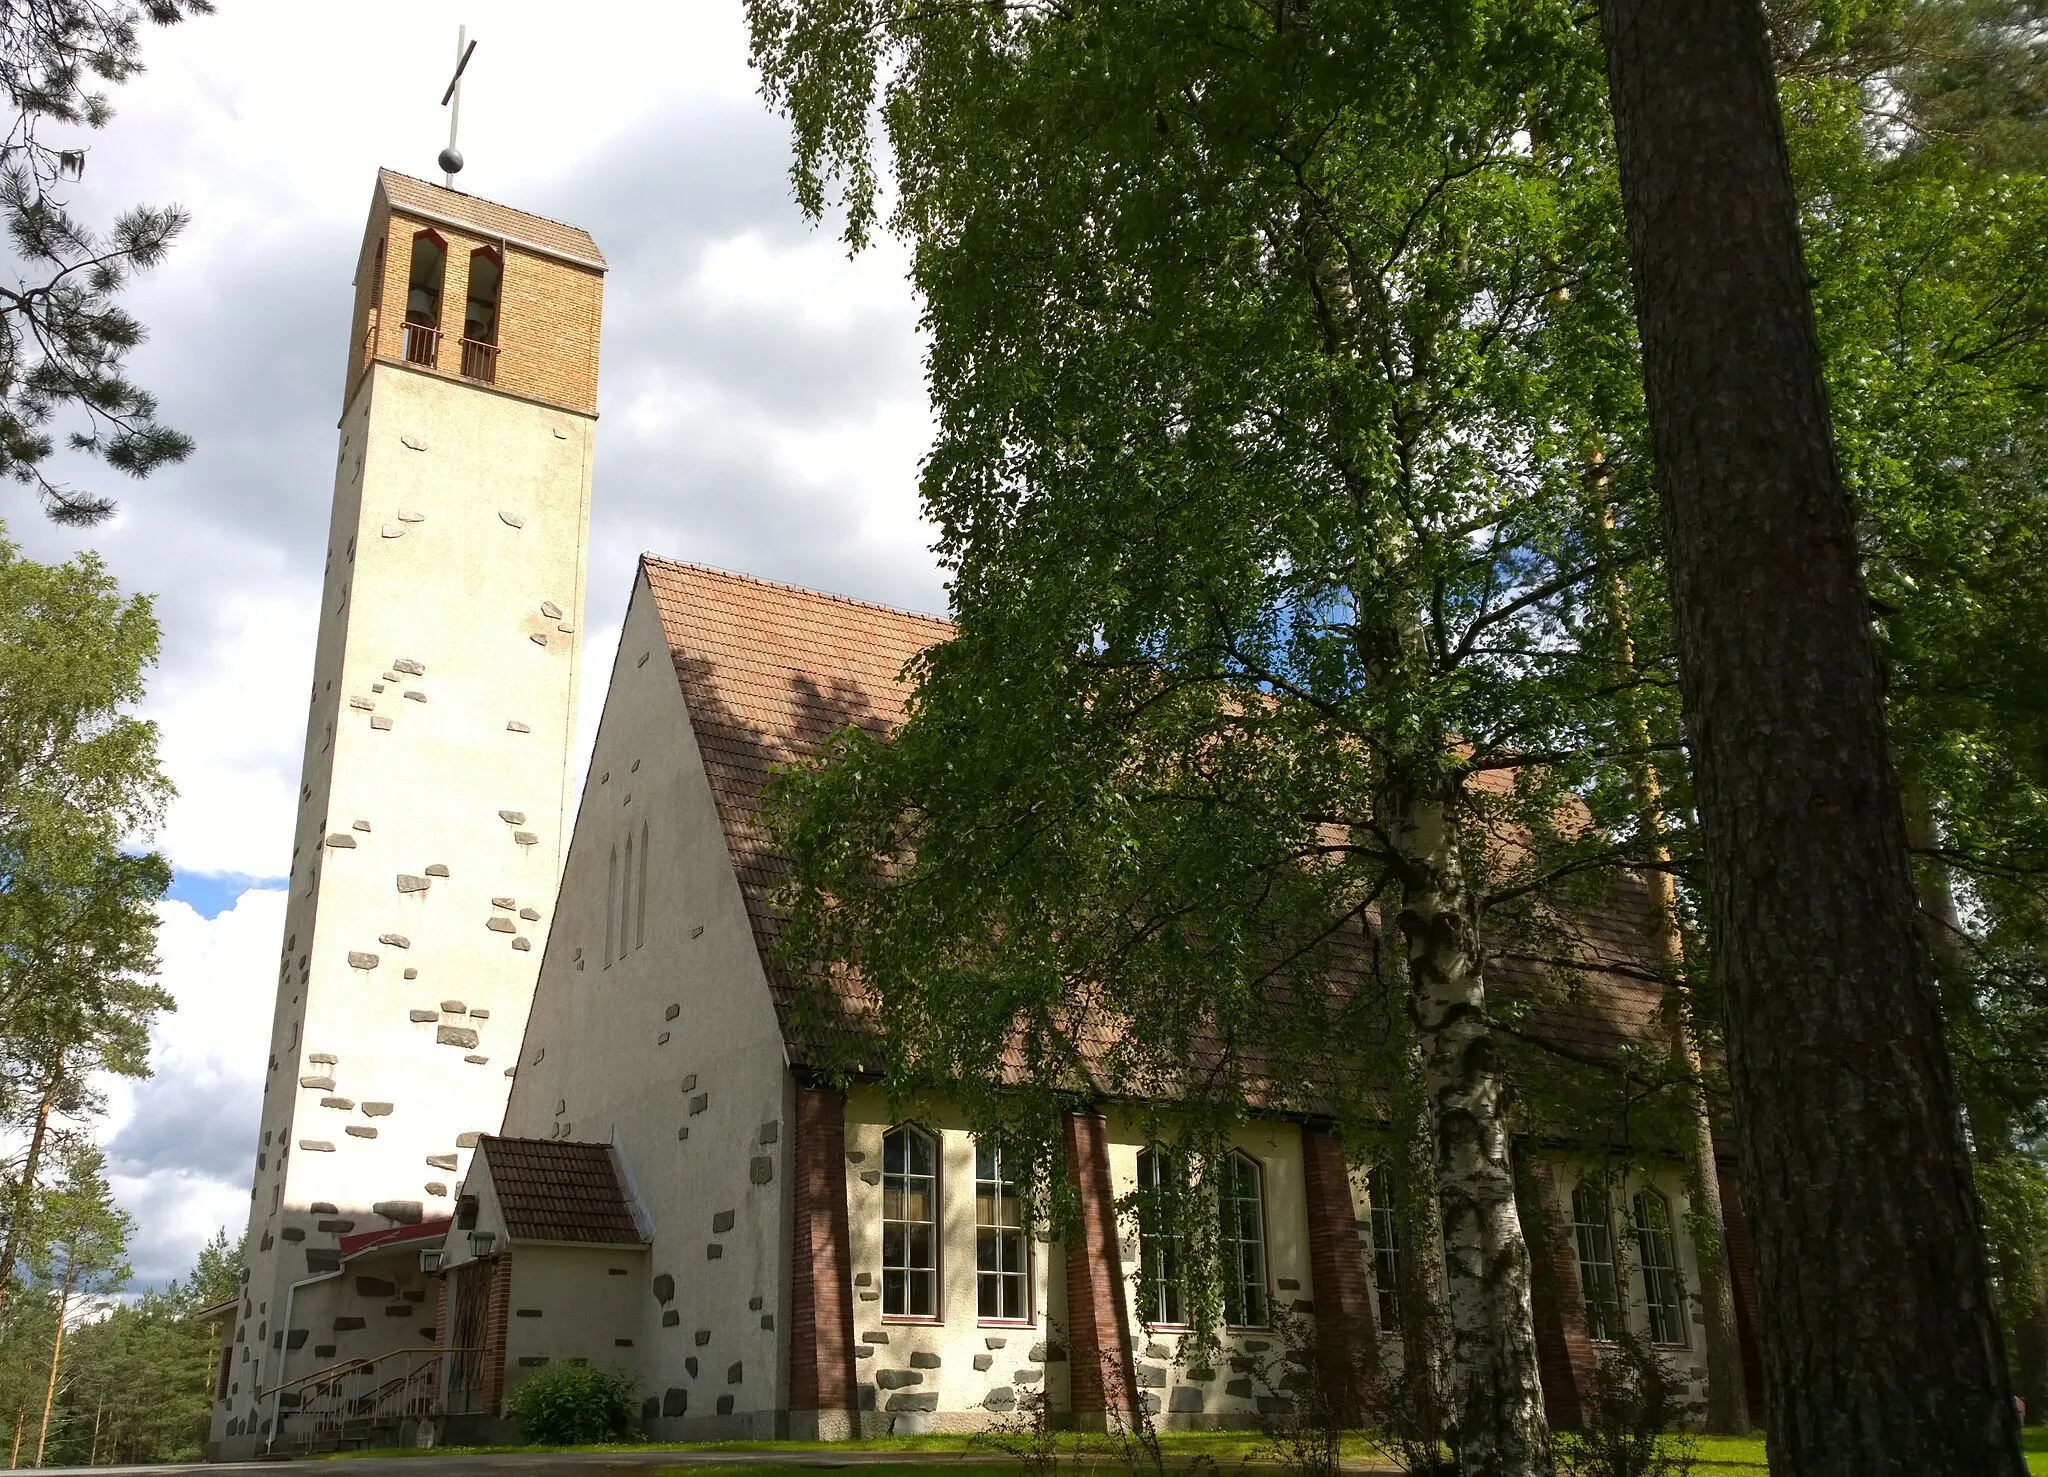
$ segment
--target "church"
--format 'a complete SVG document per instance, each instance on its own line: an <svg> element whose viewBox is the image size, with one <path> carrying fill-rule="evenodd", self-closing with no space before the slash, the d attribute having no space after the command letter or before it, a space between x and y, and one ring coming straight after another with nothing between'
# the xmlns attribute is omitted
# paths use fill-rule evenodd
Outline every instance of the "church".
<svg viewBox="0 0 2048 1477"><path fill-rule="evenodd" d="M249 1279L217 1370L213 1445L227 1456L372 1444L514 1440L505 1400L534 1371L570 1361L619 1370L635 1384L643 1433L654 1439L811 1438L983 1428L1040 1399L1059 1420L1100 1427L1140 1403L1162 1427L1249 1426L1279 1397L1250 1376L1280 1320L1303 1319L1336 1357L1360 1341L1398 1361L1394 1295L1403 1257L1385 1184L1313 1115L1257 1114L1234 1133L1229 1164L1224 1350L1206 1363L1176 1358L1187 1312L1147 1228L1120 1207L1168 1171L1135 1114L1107 1101L1065 1115L1062 1145L1079 1215L1060 1240L1032 1229L1012 1170L942 1106L898 1122L877 1086L833 1086L775 962L777 862L759 812L766 777L853 723L884 732L903 712L905 663L951 633L944 620L647 555L629 572L631 594L581 795L567 794L590 486L602 256L581 231L387 171L380 174L359 269L302 816L252 1200ZM1670 1359L1696 1399L1705 1381L1699 1269L1680 1164L1651 1167L1614 1195L1565 1149L1530 1160L1538 1342L1551 1421L1578 1424L1612 1310ZM1595 978L1589 1047L1653 1038L1654 987L1620 976ZM1753 1401L1760 1383L1739 1187L1724 1169L1725 1238Z"/></svg>

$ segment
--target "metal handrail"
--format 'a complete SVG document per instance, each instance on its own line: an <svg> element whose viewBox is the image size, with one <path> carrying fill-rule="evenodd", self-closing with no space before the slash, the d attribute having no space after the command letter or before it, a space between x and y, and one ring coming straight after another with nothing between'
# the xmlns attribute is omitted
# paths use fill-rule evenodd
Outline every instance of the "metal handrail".
<svg viewBox="0 0 2048 1477"><path fill-rule="evenodd" d="M437 327L408 321L403 326L403 357L408 362L428 367L436 367L441 333Z"/></svg>
<svg viewBox="0 0 2048 1477"><path fill-rule="evenodd" d="M498 345L465 337L462 341L462 358L461 373L465 377L485 383L495 383L495 368L499 351Z"/></svg>
<svg viewBox="0 0 2048 1477"><path fill-rule="evenodd" d="M273 1387L269 1395L295 1390L308 1392L287 1409L280 1398L274 1441L285 1439L287 1423L299 1424L298 1438L310 1443L326 1436L344 1438L350 1426L369 1427L381 1420L431 1415L439 1401L438 1387L443 1355L482 1351L416 1346L386 1351L374 1357L346 1360ZM413 1362L377 1379L378 1368L413 1355Z"/></svg>

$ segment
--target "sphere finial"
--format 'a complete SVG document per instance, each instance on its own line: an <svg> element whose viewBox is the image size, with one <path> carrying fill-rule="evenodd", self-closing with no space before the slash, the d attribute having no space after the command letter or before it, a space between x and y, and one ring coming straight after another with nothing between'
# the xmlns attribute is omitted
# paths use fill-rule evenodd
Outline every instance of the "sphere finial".
<svg viewBox="0 0 2048 1477"><path fill-rule="evenodd" d="M460 172L464 164L463 155L452 145L440 151L437 162L443 173L451 176Z"/></svg>

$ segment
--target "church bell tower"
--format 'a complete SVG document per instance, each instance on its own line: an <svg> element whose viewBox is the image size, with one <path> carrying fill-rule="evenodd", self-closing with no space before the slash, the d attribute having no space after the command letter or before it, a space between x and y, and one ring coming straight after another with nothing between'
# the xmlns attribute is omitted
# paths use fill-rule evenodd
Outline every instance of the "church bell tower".
<svg viewBox="0 0 2048 1477"><path fill-rule="evenodd" d="M385 170L380 172L359 259L290 884L250 1209L246 1284L216 1376L213 1435L224 1455L244 1454L289 1434L304 1375L436 1342L434 1286L420 1277L420 1248L439 1244L479 1133L496 1132L508 1095L573 816L570 785L592 462L603 259L585 231Z"/></svg>

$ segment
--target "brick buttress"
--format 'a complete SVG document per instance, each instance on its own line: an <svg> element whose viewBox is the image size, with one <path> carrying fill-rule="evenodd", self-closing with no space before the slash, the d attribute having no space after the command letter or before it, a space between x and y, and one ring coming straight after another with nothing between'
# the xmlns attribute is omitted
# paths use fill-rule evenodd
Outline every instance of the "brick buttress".
<svg viewBox="0 0 2048 1477"><path fill-rule="evenodd" d="M1579 1285L1576 1255L1562 1213L1555 1172L1549 1162L1531 1158L1521 1163L1521 1188L1532 1267L1531 1289L1539 1368L1547 1421L1554 1430L1583 1430L1598 1362L1586 1321L1584 1299Z"/></svg>
<svg viewBox="0 0 2048 1477"><path fill-rule="evenodd" d="M1363 1396L1380 1373L1372 1291L1367 1278L1356 1209L1341 1141L1328 1128L1308 1127L1301 1133L1318 1366L1334 1412L1347 1428L1361 1423Z"/></svg>
<svg viewBox="0 0 2048 1477"><path fill-rule="evenodd" d="M795 1092L792 1204L793 1236L790 1289L789 1384L791 1412L854 1411L857 1406L849 1226L845 1166L845 1101L843 1093L798 1085Z"/></svg>
<svg viewBox="0 0 2048 1477"><path fill-rule="evenodd" d="M1113 1408L1119 1417L1129 1417L1136 1388L1130 1333L1125 1314L1125 1282L1107 1154L1107 1125L1100 1113L1068 1112L1062 1122L1068 1175L1075 1191L1077 1224L1069 1231L1064 1254L1070 1363L1070 1410L1078 1427L1104 1424Z"/></svg>

